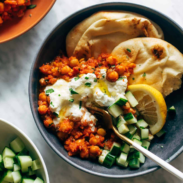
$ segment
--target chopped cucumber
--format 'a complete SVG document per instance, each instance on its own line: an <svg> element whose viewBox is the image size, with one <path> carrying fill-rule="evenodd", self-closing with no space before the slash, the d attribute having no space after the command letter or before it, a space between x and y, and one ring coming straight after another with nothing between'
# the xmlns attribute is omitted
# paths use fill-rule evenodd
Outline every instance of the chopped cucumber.
<svg viewBox="0 0 183 183"><path fill-rule="evenodd" d="M128 160L135 159L136 158L137 160L140 156L140 152L135 150L134 151L134 152L129 155Z"/></svg>
<svg viewBox="0 0 183 183"><path fill-rule="evenodd" d="M125 121L129 124L132 124L137 123L137 120L132 113L129 113L124 116Z"/></svg>
<svg viewBox="0 0 183 183"><path fill-rule="evenodd" d="M22 183L34 183L34 180L29 178L23 178L22 181Z"/></svg>
<svg viewBox="0 0 183 183"><path fill-rule="evenodd" d="M0 171L3 171L4 167L3 158L1 154L0 155Z"/></svg>
<svg viewBox="0 0 183 183"><path fill-rule="evenodd" d="M147 148L145 149L149 149L150 143L150 142L146 140L142 140L142 147Z"/></svg>
<svg viewBox="0 0 183 183"><path fill-rule="evenodd" d="M32 166L32 162L33 164L32 159L30 156L18 156L17 159L18 157L18 161L21 167L21 171L24 173L28 172L28 167Z"/></svg>
<svg viewBox="0 0 183 183"><path fill-rule="evenodd" d="M175 107L173 106L168 109L168 113L171 115L175 115L176 113Z"/></svg>
<svg viewBox="0 0 183 183"><path fill-rule="evenodd" d="M119 117L118 116L123 114L123 111L122 110L118 105L114 104L109 107L108 108L109 113L115 118Z"/></svg>
<svg viewBox="0 0 183 183"><path fill-rule="evenodd" d="M11 170L7 170L6 173L5 171L0 180L0 182L9 182L13 183L13 179L12 172Z"/></svg>
<svg viewBox="0 0 183 183"><path fill-rule="evenodd" d="M142 145L142 141L139 140L134 138L133 141L134 142L141 146Z"/></svg>
<svg viewBox="0 0 183 183"><path fill-rule="evenodd" d="M133 138L131 139L136 139L141 140L141 139L137 132L133 135Z"/></svg>
<svg viewBox="0 0 183 183"><path fill-rule="evenodd" d="M134 159L129 160L129 167L132 168L139 168L140 167L140 163L138 159L134 158Z"/></svg>
<svg viewBox="0 0 183 183"><path fill-rule="evenodd" d="M40 160L35 160L32 162L32 166L31 167L33 171L40 169L42 166Z"/></svg>
<svg viewBox="0 0 183 183"><path fill-rule="evenodd" d="M19 137L17 138L10 143L10 146L12 150L16 153L21 152L25 147L25 146L21 139Z"/></svg>
<svg viewBox="0 0 183 183"><path fill-rule="evenodd" d="M21 170L21 168L18 164L14 164L14 169L12 170L17 171Z"/></svg>
<svg viewBox="0 0 183 183"><path fill-rule="evenodd" d="M142 129L141 127L141 139L144 140L149 139L149 129Z"/></svg>
<svg viewBox="0 0 183 183"><path fill-rule="evenodd" d="M128 103L128 100L124 98L122 98L118 99L115 103L117 105L122 106L126 104L127 101Z"/></svg>
<svg viewBox="0 0 183 183"><path fill-rule="evenodd" d="M118 156L121 150L120 151L121 145L119 143L115 142L114 142L110 150L110 154L115 155L113 156Z"/></svg>
<svg viewBox="0 0 183 183"><path fill-rule="evenodd" d="M12 170L14 166L14 162L13 158L5 157L3 163L4 161L4 168Z"/></svg>
<svg viewBox="0 0 183 183"><path fill-rule="evenodd" d="M126 137L130 139L132 139L133 135L129 132L125 134Z"/></svg>
<svg viewBox="0 0 183 183"><path fill-rule="evenodd" d="M100 155L98 160L100 164L103 164L105 158L109 152L108 150L103 150L101 155Z"/></svg>
<svg viewBox="0 0 183 183"><path fill-rule="evenodd" d="M140 152L139 151L140 155L138 159L140 163L145 163L145 156Z"/></svg>
<svg viewBox="0 0 183 183"><path fill-rule="evenodd" d="M128 144L124 143L123 143L121 147L121 151L127 154L128 154L130 150L130 146Z"/></svg>
<svg viewBox="0 0 183 183"><path fill-rule="evenodd" d="M114 156L109 153L108 153L105 158L103 164L105 167L109 168L114 164L116 157L117 156Z"/></svg>
<svg viewBox="0 0 183 183"><path fill-rule="evenodd" d="M122 134L126 134L129 130L127 126L128 125L122 124L118 129L119 133Z"/></svg>
<svg viewBox="0 0 183 183"><path fill-rule="evenodd" d="M14 183L20 183L22 179L22 176L19 171L16 171L12 172L12 175Z"/></svg>
<svg viewBox="0 0 183 183"><path fill-rule="evenodd" d="M128 125L129 131L130 134L133 135L134 135L137 130L137 129L138 128L133 125Z"/></svg>
<svg viewBox="0 0 183 183"><path fill-rule="evenodd" d="M116 127L119 128L122 124L126 124L126 122L122 116L120 115L117 119L117 123Z"/></svg>
<svg viewBox="0 0 183 183"><path fill-rule="evenodd" d="M118 158L116 159L116 163L120 166L127 167L128 165L127 158L128 154L122 152Z"/></svg>
<svg viewBox="0 0 183 183"><path fill-rule="evenodd" d="M142 128L147 128L148 127L148 123L147 123L142 119L141 119L137 121L137 125L139 128L144 127Z"/></svg>
<svg viewBox="0 0 183 183"><path fill-rule="evenodd" d="M41 178L37 177L34 182L35 183L44 183L44 182Z"/></svg>
<svg viewBox="0 0 183 183"><path fill-rule="evenodd" d="M156 136L160 138L161 137L166 133L166 131L162 129L163 130L160 130L157 134L156 132Z"/></svg>
<svg viewBox="0 0 183 183"><path fill-rule="evenodd" d="M128 100L128 101L132 107L134 107L138 105L138 101L136 100L134 96L131 92L132 91L128 91L128 93L127 91L125 95Z"/></svg>
<svg viewBox="0 0 183 183"><path fill-rule="evenodd" d="M15 156L15 154L10 148L6 147L5 148L3 151L3 159L5 159L7 157L14 158Z"/></svg>
<svg viewBox="0 0 183 183"><path fill-rule="evenodd" d="M29 167L28 170L28 175L31 176L36 174L36 172L31 169L33 168Z"/></svg>

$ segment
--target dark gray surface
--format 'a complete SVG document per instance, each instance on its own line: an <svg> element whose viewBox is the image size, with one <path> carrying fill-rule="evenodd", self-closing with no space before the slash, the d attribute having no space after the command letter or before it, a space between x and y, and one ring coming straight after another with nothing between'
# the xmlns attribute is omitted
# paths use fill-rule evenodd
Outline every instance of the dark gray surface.
<svg viewBox="0 0 183 183"><path fill-rule="evenodd" d="M31 71L29 87L30 101L33 114L38 127L41 132L43 136L49 144L57 153L60 156L73 165L77 166L79 168L92 173L99 175L110 177L129 177L142 174L156 169L157 167L153 162L148 159L144 165L140 169L136 170L123 169L123 171L115 165L111 170L101 166L97 163L86 160L85 161L75 157L69 157L66 152L62 145L57 138L46 130L38 114L37 109L37 100L38 88L39 72L38 68L44 63L51 61L58 53L60 49L65 50L65 37L70 29L79 22L83 19L95 12L102 10L119 10L132 11L143 15L149 18L155 22L160 25L164 32L165 36L165 40L171 43L175 46L183 53L183 33L181 29L175 24L162 15L147 8L123 3L112 3L114 4L100 5L83 10L77 13L63 21L51 34L47 39L43 45L34 63ZM177 115L175 119L169 119L168 117L165 127L168 135L161 139L155 139L153 144L151 146L150 150L160 157L164 159L173 158L182 151L183 137L181 134L183 126L181 122L181 118L183 115L181 109L183 107L181 94L183 89L181 89L168 96L166 100L168 107L172 105L176 106L177 111Z"/></svg>

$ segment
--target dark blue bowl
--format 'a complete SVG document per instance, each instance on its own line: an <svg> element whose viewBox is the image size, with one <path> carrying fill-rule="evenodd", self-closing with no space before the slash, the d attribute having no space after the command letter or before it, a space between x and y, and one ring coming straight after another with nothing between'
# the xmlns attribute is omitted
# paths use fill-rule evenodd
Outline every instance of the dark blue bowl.
<svg viewBox="0 0 183 183"><path fill-rule="evenodd" d="M117 166L114 166L110 169L104 167L95 162L87 160L83 160L77 157L69 157L66 151L63 146L55 135L50 132L45 128L37 110L38 106L37 103L38 99L39 83L40 74L39 71L39 67L43 64L51 61L58 55L60 50L65 51L65 41L67 33L77 24L87 17L91 15L96 12L103 10L120 10L129 11L141 14L147 17L158 24L162 29L165 36L165 40L169 42L179 49L183 54L183 30L174 22L167 17L156 11L146 7L134 4L126 3L106 3L89 7L79 11L70 16L58 24L58 25L45 40L40 49L33 64L30 74L29 87L29 95L31 110L38 128L46 141L57 154L62 158L72 165L86 172L96 175L113 178L124 178L137 176L145 174L153 171L158 169L157 165L148 159L146 160L145 164L136 170L126 169L122 169ZM151 151L163 159L168 161L168 162L176 157L182 152L183 148L182 146L183 142L183 125L182 121L183 113L183 90L182 88L179 90L174 92L166 98L166 102L168 107L174 105L177 113L176 117L172 119L168 117L166 122L165 129L167 133L164 137L159 139L155 138L150 148L150 152Z"/></svg>

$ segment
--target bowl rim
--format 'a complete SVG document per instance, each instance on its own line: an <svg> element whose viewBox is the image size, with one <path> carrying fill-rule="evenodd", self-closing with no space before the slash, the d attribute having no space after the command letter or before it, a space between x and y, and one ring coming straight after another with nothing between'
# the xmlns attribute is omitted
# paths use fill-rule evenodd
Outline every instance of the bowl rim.
<svg viewBox="0 0 183 183"><path fill-rule="evenodd" d="M38 156L41 161L42 165L43 165L43 169L45 173L46 182L49 183L50 183L49 178L48 172L46 167L45 163L41 154L31 139L21 130L13 124L6 120L2 118L0 118L0 123L4 123L10 126L15 130L22 134L26 140L28 140L31 145L33 146L34 150Z"/></svg>
<svg viewBox="0 0 183 183"><path fill-rule="evenodd" d="M131 7L135 7L148 10L148 11L153 13L164 18L165 19L174 26L181 32L182 31L183 33L183 30L179 24L166 15L154 9L140 4L124 2L107 2L105 3L101 3L89 6L81 9L73 13L62 20L56 25L44 40L39 49L32 64L32 66L30 72L28 88L29 94L29 98L30 106L34 120L41 134L45 140L58 156L71 165L76 168L90 174L108 178L123 178L121 179L135 177L147 174L159 169L160 167L161 166L156 166L140 172L131 174L129 175L116 175L101 173L96 172L85 168L75 163L71 160L70 160L58 151L58 149L53 145L49 139L45 134L41 128L39 128L39 121L37 117L37 115L33 109L32 90L32 78L34 71L34 66L43 48L47 42L58 28L59 28L60 25L76 16L81 13L85 12L91 9L94 9L98 7L103 7L112 5L113 6L122 5ZM166 162L170 162L177 157L183 152L183 146L178 149L171 157L170 156Z"/></svg>
<svg viewBox="0 0 183 183"><path fill-rule="evenodd" d="M7 42L16 38L22 35L31 29L35 26L46 16L53 6L55 4L56 0L53 0L53 1L48 7L46 11L46 13L41 16L39 16L41 17L37 19L36 23L31 26L27 28L22 31L20 31L20 33L15 36L5 39L7 40L0 41L0 44Z"/></svg>

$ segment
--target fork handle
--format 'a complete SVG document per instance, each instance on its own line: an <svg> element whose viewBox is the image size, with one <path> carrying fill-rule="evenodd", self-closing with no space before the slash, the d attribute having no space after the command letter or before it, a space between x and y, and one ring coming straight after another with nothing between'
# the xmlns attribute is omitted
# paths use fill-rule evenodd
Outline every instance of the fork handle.
<svg viewBox="0 0 183 183"><path fill-rule="evenodd" d="M147 157L158 164L161 167L167 171L181 180L183 180L183 173L168 163L157 156L149 151L138 144L134 142L133 141L132 145L135 149L139 151Z"/></svg>

